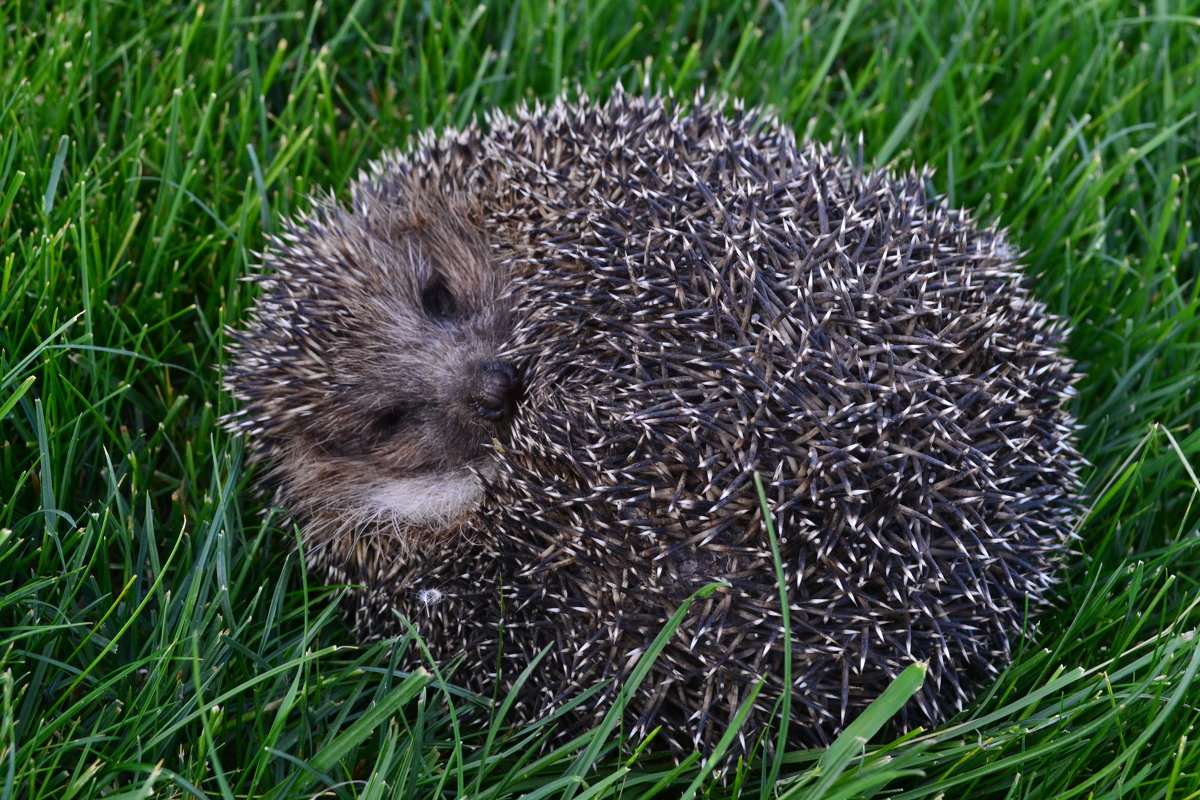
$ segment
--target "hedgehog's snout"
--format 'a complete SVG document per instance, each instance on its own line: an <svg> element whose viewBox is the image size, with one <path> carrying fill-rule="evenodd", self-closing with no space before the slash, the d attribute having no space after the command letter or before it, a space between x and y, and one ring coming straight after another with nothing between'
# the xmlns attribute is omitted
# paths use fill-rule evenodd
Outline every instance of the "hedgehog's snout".
<svg viewBox="0 0 1200 800"><path fill-rule="evenodd" d="M520 393L521 385L515 367L508 361L485 361L476 366L477 373L469 399L469 404L479 417L488 422L497 423L506 420L514 414Z"/></svg>

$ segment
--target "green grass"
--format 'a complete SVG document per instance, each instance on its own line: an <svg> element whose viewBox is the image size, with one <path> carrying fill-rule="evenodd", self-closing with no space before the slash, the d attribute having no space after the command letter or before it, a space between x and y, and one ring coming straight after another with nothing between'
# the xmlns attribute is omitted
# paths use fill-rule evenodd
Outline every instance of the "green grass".
<svg viewBox="0 0 1200 800"><path fill-rule="evenodd" d="M0 2L0 798L175 797L617 797L757 797L1184 798L1200 796L1198 735L1200 590L1200 282L1195 220L1200 219L1200 3L1059 2L922 3L905 0L800 6L781 3L522 2L506 7L400 2L159 3L79 0L65 3ZM578 86L603 96L617 81L689 93L701 85L772 107L805 138L862 137L868 158L935 165L939 192L1014 230L1039 296L1075 324L1070 349L1087 375L1078 388L1090 512L1056 610L991 690L951 725L894 742L788 754L773 785L769 765L753 764L719 786L697 761L678 768L618 752L615 737L543 753L530 745L539 732L481 731L470 700L426 674L405 675L389 646L357 647L336 618L335 593L306 579L289 526L249 490L239 445L215 424L230 402L217 391L224 325L236 322L250 299L244 276L266 234L314 188L342 185L365 160L423 128L462 124L486 110Z"/></svg>

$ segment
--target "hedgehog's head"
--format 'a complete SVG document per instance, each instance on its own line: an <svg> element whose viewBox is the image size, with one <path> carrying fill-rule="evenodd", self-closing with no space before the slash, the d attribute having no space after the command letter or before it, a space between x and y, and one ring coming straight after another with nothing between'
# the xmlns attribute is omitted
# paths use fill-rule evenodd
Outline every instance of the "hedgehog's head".
<svg viewBox="0 0 1200 800"><path fill-rule="evenodd" d="M357 186L350 209L325 203L273 241L258 280L264 289L245 332L238 333L225 383L245 406L226 420L229 427L248 433L253 454L267 461L281 504L295 512L317 545L355 530L396 531L402 539L419 540L423 532L445 530L478 504L482 491L475 471L489 471L488 443L502 431L513 413L520 387L514 368L495 354L509 327L509 313L503 302L504 279L482 233L476 210L465 202L436 199L393 181Z"/></svg>

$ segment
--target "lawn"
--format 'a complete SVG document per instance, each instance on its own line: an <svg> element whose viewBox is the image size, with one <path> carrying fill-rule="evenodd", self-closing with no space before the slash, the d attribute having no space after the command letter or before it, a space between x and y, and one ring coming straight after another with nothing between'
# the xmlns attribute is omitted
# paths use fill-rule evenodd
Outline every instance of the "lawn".
<svg viewBox="0 0 1200 800"><path fill-rule="evenodd" d="M1200 209L1200 3L1054 2L636 2L475 4L342 2L169 3L78 0L71 3L0 2L0 798L269 797L612 797L1183 798L1200 796L1200 753L1192 727L1200 713L1200 507L1200 256L1195 225ZM487 111L581 89L602 97L617 83L689 95L700 87L771 108L804 139L860 141L868 161L932 165L938 193L1013 231L1036 295L1074 325L1068 348L1084 374L1076 400L1088 511L1055 604L1000 679L966 712L935 731L787 755L778 774L756 760L715 781L703 759L674 766L635 754L614 733L550 751L530 746L534 733L463 721L472 699L428 675L400 673L392 645L358 646L337 617L337 591L306 577L291 524L254 490L241 443L217 425L232 403L218 390L226 325L237 324L254 288L244 281L268 235L316 189L342 187L368 159L426 129L465 125Z"/></svg>

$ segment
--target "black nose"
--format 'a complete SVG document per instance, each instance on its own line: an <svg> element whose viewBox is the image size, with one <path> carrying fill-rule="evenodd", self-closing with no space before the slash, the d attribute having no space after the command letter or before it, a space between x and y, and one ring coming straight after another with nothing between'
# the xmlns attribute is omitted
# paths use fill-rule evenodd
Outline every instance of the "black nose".
<svg viewBox="0 0 1200 800"><path fill-rule="evenodd" d="M479 364L475 391L471 396L472 405L480 417L489 422L499 422L511 416L515 411L520 388L515 369L510 363L502 361L490 361Z"/></svg>

